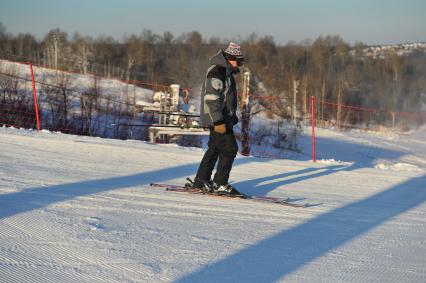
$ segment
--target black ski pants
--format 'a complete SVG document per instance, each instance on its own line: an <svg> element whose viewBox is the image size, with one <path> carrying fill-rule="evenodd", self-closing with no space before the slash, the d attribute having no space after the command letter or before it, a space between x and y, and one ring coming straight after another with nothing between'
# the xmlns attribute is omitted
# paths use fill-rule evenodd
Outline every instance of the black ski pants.
<svg viewBox="0 0 426 283"><path fill-rule="evenodd" d="M218 163L213 181L219 186L227 184L234 160L238 151L238 146L233 132L224 134L215 133L211 128L208 144L208 149L205 153L203 158L199 166L195 180L196 184L200 185L200 182L206 182L210 181L212 173L218 159Z"/></svg>

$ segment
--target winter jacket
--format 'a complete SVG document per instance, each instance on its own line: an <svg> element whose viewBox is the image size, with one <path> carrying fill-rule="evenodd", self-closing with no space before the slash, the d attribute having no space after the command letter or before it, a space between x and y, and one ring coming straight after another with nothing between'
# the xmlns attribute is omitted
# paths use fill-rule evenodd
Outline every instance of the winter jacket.
<svg viewBox="0 0 426 283"><path fill-rule="evenodd" d="M211 66L207 70L201 96L200 121L202 126L208 128L212 128L216 125L222 124L226 124L227 133L232 133L233 126L239 121L236 114L237 106L237 93L235 79L234 79L232 67L225 58L223 54L223 50L219 50L217 54L210 59Z"/></svg>

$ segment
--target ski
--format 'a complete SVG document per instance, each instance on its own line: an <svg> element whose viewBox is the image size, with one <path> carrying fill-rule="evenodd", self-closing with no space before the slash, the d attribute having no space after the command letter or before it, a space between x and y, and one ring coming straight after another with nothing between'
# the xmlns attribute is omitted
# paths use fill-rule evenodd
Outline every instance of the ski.
<svg viewBox="0 0 426 283"><path fill-rule="evenodd" d="M163 188L167 191L178 192L193 194L205 195L215 197L227 198L232 199L240 199L258 202L266 203L270 203L288 206L298 208L304 208L309 206L309 204L301 204L291 203L289 198L284 198L261 196L256 196L243 194L239 195L227 195L211 193L207 193L199 189L193 188L188 188L184 186L170 184L158 183L151 183L150 186L152 187Z"/></svg>

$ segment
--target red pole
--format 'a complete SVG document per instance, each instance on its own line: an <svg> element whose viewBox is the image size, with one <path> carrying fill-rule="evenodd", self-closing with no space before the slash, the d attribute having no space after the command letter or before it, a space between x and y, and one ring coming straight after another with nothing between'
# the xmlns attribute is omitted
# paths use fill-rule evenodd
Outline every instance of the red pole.
<svg viewBox="0 0 426 283"><path fill-rule="evenodd" d="M39 113L37 100L37 96L35 84L34 74L33 70L32 63L30 63L30 68L32 83L33 94L34 100L34 104L36 119L37 126L37 130L40 131L40 124Z"/></svg>
<svg viewBox="0 0 426 283"><path fill-rule="evenodd" d="M314 96L312 96L311 99L311 114L312 122L311 120L312 128L312 161L315 162L316 162L316 152L315 135L315 110L314 106L315 102Z"/></svg>

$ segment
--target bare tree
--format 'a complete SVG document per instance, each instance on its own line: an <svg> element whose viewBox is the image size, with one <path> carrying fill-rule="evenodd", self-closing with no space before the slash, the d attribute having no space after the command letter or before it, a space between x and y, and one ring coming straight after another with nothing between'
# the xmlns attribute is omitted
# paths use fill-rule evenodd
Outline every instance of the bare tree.
<svg viewBox="0 0 426 283"><path fill-rule="evenodd" d="M70 54L68 54L67 49L68 45L67 38L67 34L59 29L50 30L43 40L43 48L45 60L45 65L49 67L57 69L61 67L71 59L66 57Z"/></svg>
<svg viewBox="0 0 426 283"><path fill-rule="evenodd" d="M83 92L80 99L81 105L81 113L83 120L81 131L86 134L92 136L96 130L93 126L97 125L95 119L96 114L96 110L98 106L98 100L100 95L99 84L98 85L99 79L95 76L93 76L93 83L92 87Z"/></svg>
<svg viewBox="0 0 426 283"><path fill-rule="evenodd" d="M73 63L75 65L75 69L79 71L84 74L87 74L90 63L93 59L93 39L90 37L83 37L78 32L73 35L71 46L72 51Z"/></svg>

